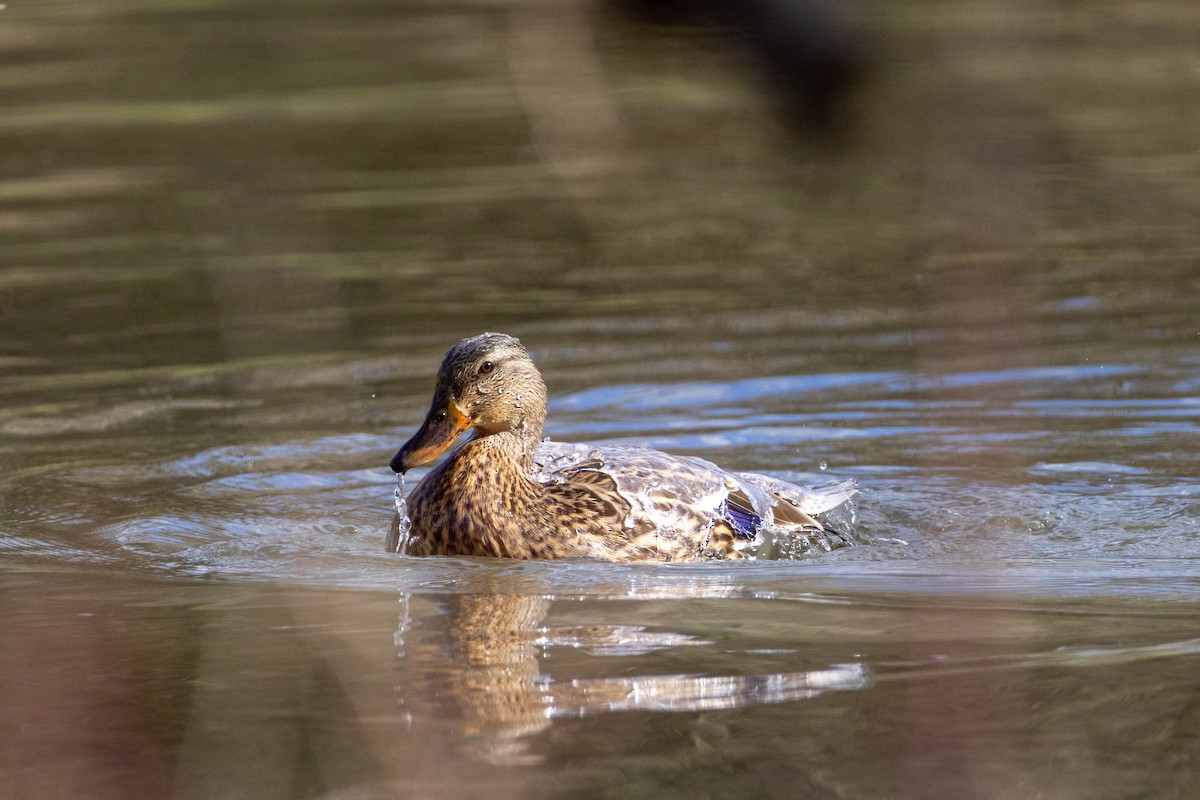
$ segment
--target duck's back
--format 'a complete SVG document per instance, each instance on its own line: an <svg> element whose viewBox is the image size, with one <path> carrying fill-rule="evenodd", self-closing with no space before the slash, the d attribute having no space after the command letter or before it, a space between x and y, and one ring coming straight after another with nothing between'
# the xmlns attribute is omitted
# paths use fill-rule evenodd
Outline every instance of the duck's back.
<svg viewBox="0 0 1200 800"><path fill-rule="evenodd" d="M686 560L709 557L741 557L741 548L757 540L764 529L771 528L817 536L821 550L851 543L848 539L829 531L812 517L839 506L857 492L852 480L808 488L754 473L731 473L701 458L673 455L645 447L618 445L593 446L543 442L536 451L533 479L552 489L586 482L616 493L630 509L622 522L627 542L647 558Z"/></svg>

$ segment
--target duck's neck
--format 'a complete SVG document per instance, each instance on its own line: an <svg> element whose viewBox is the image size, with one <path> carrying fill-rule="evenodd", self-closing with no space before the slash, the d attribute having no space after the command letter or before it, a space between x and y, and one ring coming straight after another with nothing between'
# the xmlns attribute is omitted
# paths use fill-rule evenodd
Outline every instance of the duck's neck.
<svg viewBox="0 0 1200 800"><path fill-rule="evenodd" d="M560 530L560 510L547 495L547 488L531 478L533 451L538 441L532 431L508 431L476 436L426 476L410 498L416 542L408 551L415 554L448 554L483 555L516 558L554 558L575 553L577 541Z"/></svg>
<svg viewBox="0 0 1200 800"><path fill-rule="evenodd" d="M544 487L531 480L532 454L524 438L511 431L484 435L477 435L431 471L414 490L409 500L415 538L408 551L413 554L482 555L522 558L553 557L553 553L545 549L550 512L544 508Z"/></svg>
<svg viewBox="0 0 1200 800"><path fill-rule="evenodd" d="M532 473L534 461L534 453L541 440L543 426L539 425L523 425L510 430L478 436L469 446L485 448L491 458L500 458L508 460L515 464L522 476L528 477Z"/></svg>

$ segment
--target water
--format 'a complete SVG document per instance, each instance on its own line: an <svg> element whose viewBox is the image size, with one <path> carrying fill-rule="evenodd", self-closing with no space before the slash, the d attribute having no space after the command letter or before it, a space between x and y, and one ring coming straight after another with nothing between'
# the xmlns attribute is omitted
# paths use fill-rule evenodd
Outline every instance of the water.
<svg viewBox="0 0 1200 800"><path fill-rule="evenodd" d="M1193 63L1200 18L1185 2L1069 8L852 4L844 12L869 45L868 71L840 126L817 133L784 126L747 51L709 30L655 27L613 5L464 4L39 2L0 9L0 674L0 797L1190 797L1197 782L1200 585L1200 315L1200 105ZM385 548L397 502L388 460L424 416L441 354L460 337L489 329L520 335L543 370L551 393L548 433L554 441L648 445L803 484L856 479L855 547L745 563L630 565L407 558Z"/></svg>
<svg viewBox="0 0 1200 800"><path fill-rule="evenodd" d="M394 491L395 505L395 514L385 542L385 550L390 553L406 554L410 539L412 520L408 512L407 501L407 489L403 474L398 474L396 486Z"/></svg>

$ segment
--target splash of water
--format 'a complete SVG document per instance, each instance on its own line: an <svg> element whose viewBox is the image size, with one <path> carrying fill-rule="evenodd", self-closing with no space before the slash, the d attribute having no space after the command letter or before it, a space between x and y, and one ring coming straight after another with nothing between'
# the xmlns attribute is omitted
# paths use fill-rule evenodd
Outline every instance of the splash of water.
<svg viewBox="0 0 1200 800"><path fill-rule="evenodd" d="M394 501L396 512L386 542L386 551L405 555L410 539L412 522L408 513L404 478L403 474L398 474L396 488L394 492Z"/></svg>

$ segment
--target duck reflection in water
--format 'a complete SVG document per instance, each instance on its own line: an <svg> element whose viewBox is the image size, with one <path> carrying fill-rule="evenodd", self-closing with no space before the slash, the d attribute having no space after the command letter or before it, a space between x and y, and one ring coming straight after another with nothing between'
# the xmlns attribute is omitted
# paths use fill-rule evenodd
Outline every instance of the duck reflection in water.
<svg viewBox="0 0 1200 800"><path fill-rule="evenodd" d="M554 599L538 595L481 593L444 596L448 614L434 617L436 634L410 622L407 595L402 595L403 612L396 638L398 657L415 665L416 683L403 692L409 712L454 721L468 737L468 748L478 756L507 763L541 761L541 756L530 752L528 737L550 727L557 718L575 718L606 712L646 711L689 712L719 710L808 699L829 691L862 689L868 684L867 668L859 663L834 664L823 668L752 675L677 674L559 678L542 672L542 663L552 648L572 648L596 657L634 657L675 648L712 646L699 637L638 626L602 625L552 627L544 625ZM714 597L712 587L692 588L703 597ZM675 587L666 594L685 597L689 587ZM622 672L629 661L620 660ZM602 671L612 669L601 662Z"/></svg>

